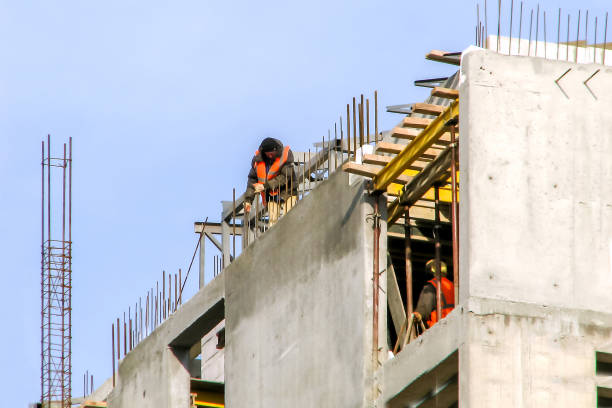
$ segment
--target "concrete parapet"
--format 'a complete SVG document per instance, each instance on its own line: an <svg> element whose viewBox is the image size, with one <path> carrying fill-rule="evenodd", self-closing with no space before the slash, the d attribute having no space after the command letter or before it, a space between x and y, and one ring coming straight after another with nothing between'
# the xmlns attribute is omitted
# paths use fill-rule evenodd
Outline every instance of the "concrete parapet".
<svg viewBox="0 0 612 408"><path fill-rule="evenodd" d="M364 407L377 391L372 384L372 294L373 239L372 228L373 199L364 191L365 179L338 172L296 205L293 210L247 249L224 273L226 292L226 333L225 366L227 407ZM386 355L386 308L381 308L379 318L380 360ZM380 248L380 267L383 272L386 265L385 225L383 230ZM384 293L386 279L381 279L381 306L386 304Z"/></svg>

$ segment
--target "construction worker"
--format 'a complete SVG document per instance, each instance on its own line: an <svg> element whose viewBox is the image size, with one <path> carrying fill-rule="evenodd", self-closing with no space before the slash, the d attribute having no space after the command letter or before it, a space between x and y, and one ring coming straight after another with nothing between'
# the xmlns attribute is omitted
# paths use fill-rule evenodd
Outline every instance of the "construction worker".
<svg viewBox="0 0 612 408"><path fill-rule="evenodd" d="M426 262L426 272L432 277L423 288L420 293L416 309L414 313L415 317L419 320L423 320L427 323L427 327L431 327L439 320L437 314L437 300L436 296L437 282L435 275L435 260L433 259ZM440 262L441 276L441 291L442 297L441 301L442 307L442 318L448 315L454 308L454 284L446 278L447 272L447 267L444 262Z"/></svg>
<svg viewBox="0 0 612 408"><path fill-rule="evenodd" d="M248 178L244 204L245 212L250 212L255 194L260 193L264 206L267 206L270 226L275 224L282 213L285 214L296 204L297 178L293 168L293 153L288 146L283 146L282 142L273 138L265 138L261 143L252 160Z"/></svg>

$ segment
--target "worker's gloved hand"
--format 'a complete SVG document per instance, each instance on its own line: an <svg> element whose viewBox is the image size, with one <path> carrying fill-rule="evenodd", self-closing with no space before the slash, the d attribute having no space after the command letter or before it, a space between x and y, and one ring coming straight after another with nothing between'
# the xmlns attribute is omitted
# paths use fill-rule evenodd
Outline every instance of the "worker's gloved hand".
<svg viewBox="0 0 612 408"><path fill-rule="evenodd" d="M251 204L249 203L244 203L244 211L247 213L249 213L251 209Z"/></svg>
<svg viewBox="0 0 612 408"><path fill-rule="evenodd" d="M420 313L418 312L414 312L413 315L416 319L418 321L422 321L422 317Z"/></svg>
<svg viewBox="0 0 612 408"><path fill-rule="evenodd" d="M264 191L264 185L259 183L255 183L257 184L253 184L254 189L255 193L259 193L263 191Z"/></svg>

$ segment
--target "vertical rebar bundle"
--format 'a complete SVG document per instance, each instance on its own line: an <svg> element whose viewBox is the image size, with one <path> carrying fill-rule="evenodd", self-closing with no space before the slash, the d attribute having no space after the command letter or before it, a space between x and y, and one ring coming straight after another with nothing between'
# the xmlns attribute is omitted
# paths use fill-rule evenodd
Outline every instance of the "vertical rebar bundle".
<svg viewBox="0 0 612 408"><path fill-rule="evenodd" d="M72 137L67 144L63 143L63 157L51 157L50 136L48 134L46 149L44 140L42 144L42 161L41 212L42 216L41 233L41 403L43 407L51 407L51 401L63 408L71 408L71 296L72 278L71 262L72 256L71 223ZM62 183L61 196L52 194L52 184ZM60 220L54 220L52 215L60 213Z"/></svg>

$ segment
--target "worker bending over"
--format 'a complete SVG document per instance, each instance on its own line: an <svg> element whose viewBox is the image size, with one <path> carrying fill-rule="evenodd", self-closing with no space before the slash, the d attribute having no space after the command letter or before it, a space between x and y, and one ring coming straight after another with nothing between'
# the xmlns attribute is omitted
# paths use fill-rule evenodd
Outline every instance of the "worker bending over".
<svg viewBox="0 0 612 408"><path fill-rule="evenodd" d="M261 143L252 160L247 183L244 204L245 212L250 212L255 194L260 193L263 205L267 207L270 226L275 224L282 213L286 214L296 203L297 179L293 167L294 158L289 146L283 146L282 142L273 138L265 138Z"/></svg>
<svg viewBox="0 0 612 408"><path fill-rule="evenodd" d="M426 272L433 277L427 282L420 293L416 309L414 314L417 319L425 321L428 327L432 326L439 320L437 314L437 300L436 296L437 282L435 275L435 260L432 259L426 263ZM454 284L446 278L447 274L447 267L444 262L440 262L441 276L441 289L442 299L441 303L442 319L446 316L453 310L455 301L454 298Z"/></svg>

